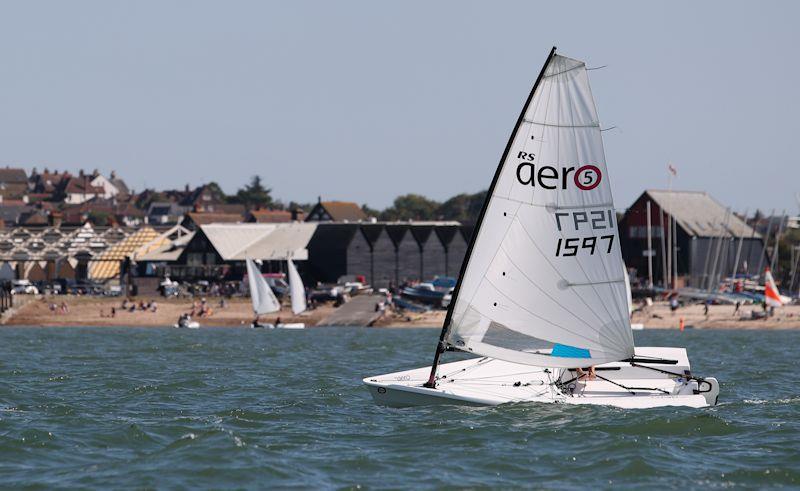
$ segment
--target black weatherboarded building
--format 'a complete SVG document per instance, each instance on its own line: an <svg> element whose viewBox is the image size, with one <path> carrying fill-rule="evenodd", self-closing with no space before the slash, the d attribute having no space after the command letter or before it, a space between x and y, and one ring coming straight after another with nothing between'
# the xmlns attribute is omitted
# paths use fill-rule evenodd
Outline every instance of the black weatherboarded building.
<svg viewBox="0 0 800 491"><path fill-rule="evenodd" d="M308 244L309 257L307 266L309 275L322 282L335 282L339 277L347 275L363 275L368 283L378 288L409 281L427 280L436 276L457 276L467 247L467 239L459 222L385 222L349 223L321 222Z"/></svg>

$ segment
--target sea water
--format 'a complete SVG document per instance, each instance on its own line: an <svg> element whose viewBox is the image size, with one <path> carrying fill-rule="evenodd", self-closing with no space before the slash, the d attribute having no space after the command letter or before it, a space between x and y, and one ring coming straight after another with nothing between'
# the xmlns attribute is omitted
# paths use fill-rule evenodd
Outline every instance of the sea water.
<svg viewBox="0 0 800 491"><path fill-rule="evenodd" d="M228 328L189 330L146 328L1 328L0 333L0 483L1 487L172 488L248 488L271 487L322 488L538 487L553 488L680 488L800 486L800 399L795 378L800 350L800 331L645 331L634 334L638 345L686 346L696 374L715 375L721 382L720 405L707 409L670 408L636 410L560 405L515 404L491 408L437 407L396 409L375 406L360 380L364 377L429 364L439 330L431 329L320 328L301 331L277 331Z"/></svg>

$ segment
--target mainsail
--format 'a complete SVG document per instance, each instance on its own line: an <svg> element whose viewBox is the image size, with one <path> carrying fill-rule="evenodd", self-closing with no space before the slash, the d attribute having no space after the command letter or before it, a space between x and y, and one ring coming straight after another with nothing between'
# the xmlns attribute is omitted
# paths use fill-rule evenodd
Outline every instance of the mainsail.
<svg viewBox="0 0 800 491"><path fill-rule="evenodd" d="M496 174L457 289L444 340L446 344L468 352L525 364L553 367L579 367L632 358L634 351L615 213L599 123L584 63L551 53L518 122Z"/></svg>
<svg viewBox="0 0 800 491"><path fill-rule="evenodd" d="M765 268L765 301L768 306L775 307L780 307L784 304L782 300L769 267Z"/></svg>
<svg viewBox="0 0 800 491"><path fill-rule="evenodd" d="M305 311L307 305L304 285L292 260L290 258L287 262L290 291L292 308L293 313L297 315Z"/></svg>
<svg viewBox="0 0 800 491"><path fill-rule="evenodd" d="M280 310L280 304L271 289L262 275L260 270L252 259L247 258L246 263L250 293L254 312L258 315L266 314L276 312Z"/></svg>

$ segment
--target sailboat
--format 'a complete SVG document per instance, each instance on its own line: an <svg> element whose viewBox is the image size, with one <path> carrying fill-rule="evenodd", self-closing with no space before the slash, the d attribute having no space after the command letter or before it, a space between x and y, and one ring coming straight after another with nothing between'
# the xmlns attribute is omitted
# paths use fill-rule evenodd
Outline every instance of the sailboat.
<svg viewBox="0 0 800 491"><path fill-rule="evenodd" d="M765 286L765 301L768 307L780 307L787 303L791 302L791 298L781 295L775 283L770 267L766 267L765 270L764 280Z"/></svg>
<svg viewBox="0 0 800 491"><path fill-rule="evenodd" d="M280 310L280 304L274 293L262 275L259 267L255 264L254 260L247 258L246 265L249 287L253 309L256 319L261 315L277 312ZM250 327L257 328L274 328L273 324L262 324L254 320Z"/></svg>
<svg viewBox="0 0 800 491"><path fill-rule="evenodd" d="M260 270L253 260L248 258L246 262L247 271L253 309L256 316L278 312L281 308L280 303L272 290L262 275ZM293 263L290 258L287 264L293 314L298 315L306 309L305 290L299 275ZM305 329L305 323L291 323L261 324L254 321L250 327L288 329Z"/></svg>
<svg viewBox="0 0 800 491"><path fill-rule="evenodd" d="M685 348L635 347L629 317L615 213L597 114L584 62L559 55L553 47L523 107L490 186L463 263L436 349L432 366L365 378L364 382L377 403L392 406L441 404L494 405L515 402L532 402L605 405L629 408L668 406L705 407L716 403L720 388L716 379L693 376ZM441 356L450 350L478 355L471 359L441 364Z"/></svg>
<svg viewBox="0 0 800 491"><path fill-rule="evenodd" d="M298 272L292 260L288 258L287 263L288 277L292 311L294 315L298 315L306 310L307 303L306 301L305 288ZM287 329L305 329L305 323L281 323L276 327Z"/></svg>

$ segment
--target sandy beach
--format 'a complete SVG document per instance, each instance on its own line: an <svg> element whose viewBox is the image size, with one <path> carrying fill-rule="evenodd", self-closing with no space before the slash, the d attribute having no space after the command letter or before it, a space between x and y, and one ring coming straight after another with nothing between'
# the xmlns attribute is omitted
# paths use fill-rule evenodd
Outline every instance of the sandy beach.
<svg viewBox="0 0 800 491"><path fill-rule="evenodd" d="M129 312L121 310L122 298L62 295L55 297L43 297L32 299L22 306L7 320L6 325L27 326L125 326L146 327L173 326L181 314L192 311L192 299L171 299L155 298L157 305L156 311L140 311ZM226 307L220 308L219 298L208 298L212 313L207 317L194 317L202 326L212 326L229 327L249 324L253 320L252 306L249 298L234 298L226 302ZM329 315L334 307L328 305L324 305L295 317L288 305L284 305L281 312L262 317L263 322L272 322L279 316L283 322L302 322L309 326L313 326ZM58 306L64 301L68 307L68 312L62 313L57 309L56 313L51 312L49 304L54 303ZM117 308L115 316L111 317L111 307Z"/></svg>
<svg viewBox="0 0 800 491"><path fill-rule="evenodd" d="M64 295L56 297L30 297L5 320L5 325L22 326L129 326L146 327L169 326L174 325L180 314L191 311L192 299L155 299L158 306L156 312L139 310L128 312L121 309L122 299L118 298ZM646 329L679 329L681 318L686 328L707 329L800 329L800 305L791 305L777 309L774 317L759 320L743 319L751 310L759 311L761 306L753 305L741 306L738 314L734 315L734 305L713 305L709 307L709 315L705 316L703 305L689 305L672 312L666 302L658 302L651 306L633 313L632 322L644 324ZM209 304L213 310L210 316L196 319L204 326L234 327L248 324L252 319L250 299L237 298L227 301L225 308L220 308L218 298L209 298ZM388 311L370 327L379 328L441 328L446 312L441 310L422 313ZM282 312L261 318L267 322L272 322L279 316L283 322L304 322L308 328L320 324L336 309L330 304L323 304L313 310L294 316L288 306L284 304ZM50 303L60 305L62 301L68 305L68 313L51 312ZM116 308L116 315L111 317L111 308Z"/></svg>
<svg viewBox="0 0 800 491"><path fill-rule="evenodd" d="M776 309L774 316L764 319L748 319L750 311L762 311L760 305L743 305L735 315L735 305L711 305L706 317L703 305L691 305L679 308L675 312L671 312L669 306L666 302L659 302L651 306L635 312L632 317L632 323L642 323L648 329L679 329L682 318L686 328L711 329L800 329L800 305L789 305Z"/></svg>

